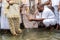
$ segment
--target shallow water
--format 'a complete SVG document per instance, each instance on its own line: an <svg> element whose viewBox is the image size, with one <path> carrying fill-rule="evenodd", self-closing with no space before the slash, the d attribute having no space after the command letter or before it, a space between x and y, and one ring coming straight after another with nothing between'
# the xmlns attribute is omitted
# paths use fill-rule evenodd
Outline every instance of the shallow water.
<svg viewBox="0 0 60 40"><path fill-rule="evenodd" d="M1 33L0 36L0 40L60 40L60 30L57 31L57 30L50 31L48 30L36 29L27 29L29 30L25 29L24 29L22 34L20 34L17 36L13 36L9 33Z"/></svg>

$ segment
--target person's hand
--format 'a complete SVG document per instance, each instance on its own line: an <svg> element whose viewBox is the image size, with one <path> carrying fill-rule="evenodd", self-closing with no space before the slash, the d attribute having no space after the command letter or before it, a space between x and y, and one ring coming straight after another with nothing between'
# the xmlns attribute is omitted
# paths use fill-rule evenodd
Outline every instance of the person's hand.
<svg viewBox="0 0 60 40"><path fill-rule="evenodd" d="M32 16L28 16L28 20L31 21L34 19Z"/></svg>

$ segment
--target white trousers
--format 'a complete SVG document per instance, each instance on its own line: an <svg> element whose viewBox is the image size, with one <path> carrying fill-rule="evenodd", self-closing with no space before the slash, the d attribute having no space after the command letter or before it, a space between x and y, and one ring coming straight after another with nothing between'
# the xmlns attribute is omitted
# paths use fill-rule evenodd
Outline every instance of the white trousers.
<svg viewBox="0 0 60 40"><path fill-rule="evenodd" d="M55 25L57 23L56 19L45 19L44 21L43 19L43 24L47 27L51 25Z"/></svg>

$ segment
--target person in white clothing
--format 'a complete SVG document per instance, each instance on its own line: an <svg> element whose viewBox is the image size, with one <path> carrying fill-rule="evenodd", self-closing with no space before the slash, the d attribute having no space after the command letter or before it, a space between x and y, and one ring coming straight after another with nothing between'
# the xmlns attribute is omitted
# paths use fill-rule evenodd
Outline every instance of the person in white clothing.
<svg viewBox="0 0 60 40"><path fill-rule="evenodd" d="M1 28L1 12L2 4L2 0L0 0L0 30Z"/></svg>
<svg viewBox="0 0 60 40"><path fill-rule="evenodd" d="M58 11L58 7L60 0L51 0L52 4L52 5L54 8L55 17L57 21L57 25L59 23L58 18L59 16Z"/></svg>
<svg viewBox="0 0 60 40"><path fill-rule="evenodd" d="M9 29L9 25L7 17L6 18L5 13L8 13L8 9L7 8L8 4L6 0L2 0L2 4L1 15L1 29Z"/></svg>
<svg viewBox="0 0 60 40"><path fill-rule="evenodd" d="M37 8L38 8L38 12L36 13L39 15L36 15L36 18L30 18L30 21L40 21L38 22L42 23L47 27L51 26L49 27L51 27L56 24L55 16L53 12L46 6L45 8L44 5L40 4L39 4Z"/></svg>
<svg viewBox="0 0 60 40"><path fill-rule="evenodd" d="M23 21L25 28L28 28L26 29L31 28L38 28L38 26L36 22L34 21L29 21L29 15L31 17L35 17L33 15L28 12L30 11L25 9L27 9L27 5L24 5L22 9Z"/></svg>
<svg viewBox="0 0 60 40"><path fill-rule="evenodd" d="M58 9L59 13L59 24L57 28L58 29L60 29L60 1L59 3Z"/></svg>

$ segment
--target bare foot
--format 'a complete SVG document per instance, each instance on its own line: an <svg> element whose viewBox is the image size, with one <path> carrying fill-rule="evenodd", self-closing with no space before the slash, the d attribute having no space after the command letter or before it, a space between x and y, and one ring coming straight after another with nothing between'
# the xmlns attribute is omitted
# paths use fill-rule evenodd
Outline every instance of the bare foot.
<svg viewBox="0 0 60 40"><path fill-rule="evenodd" d="M11 35L16 36L19 34L14 33Z"/></svg>
<svg viewBox="0 0 60 40"><path fill-rule="evenodd" d="M18 34L22 33L22 30L20 29L19 28L17 32Z"/></svg>

